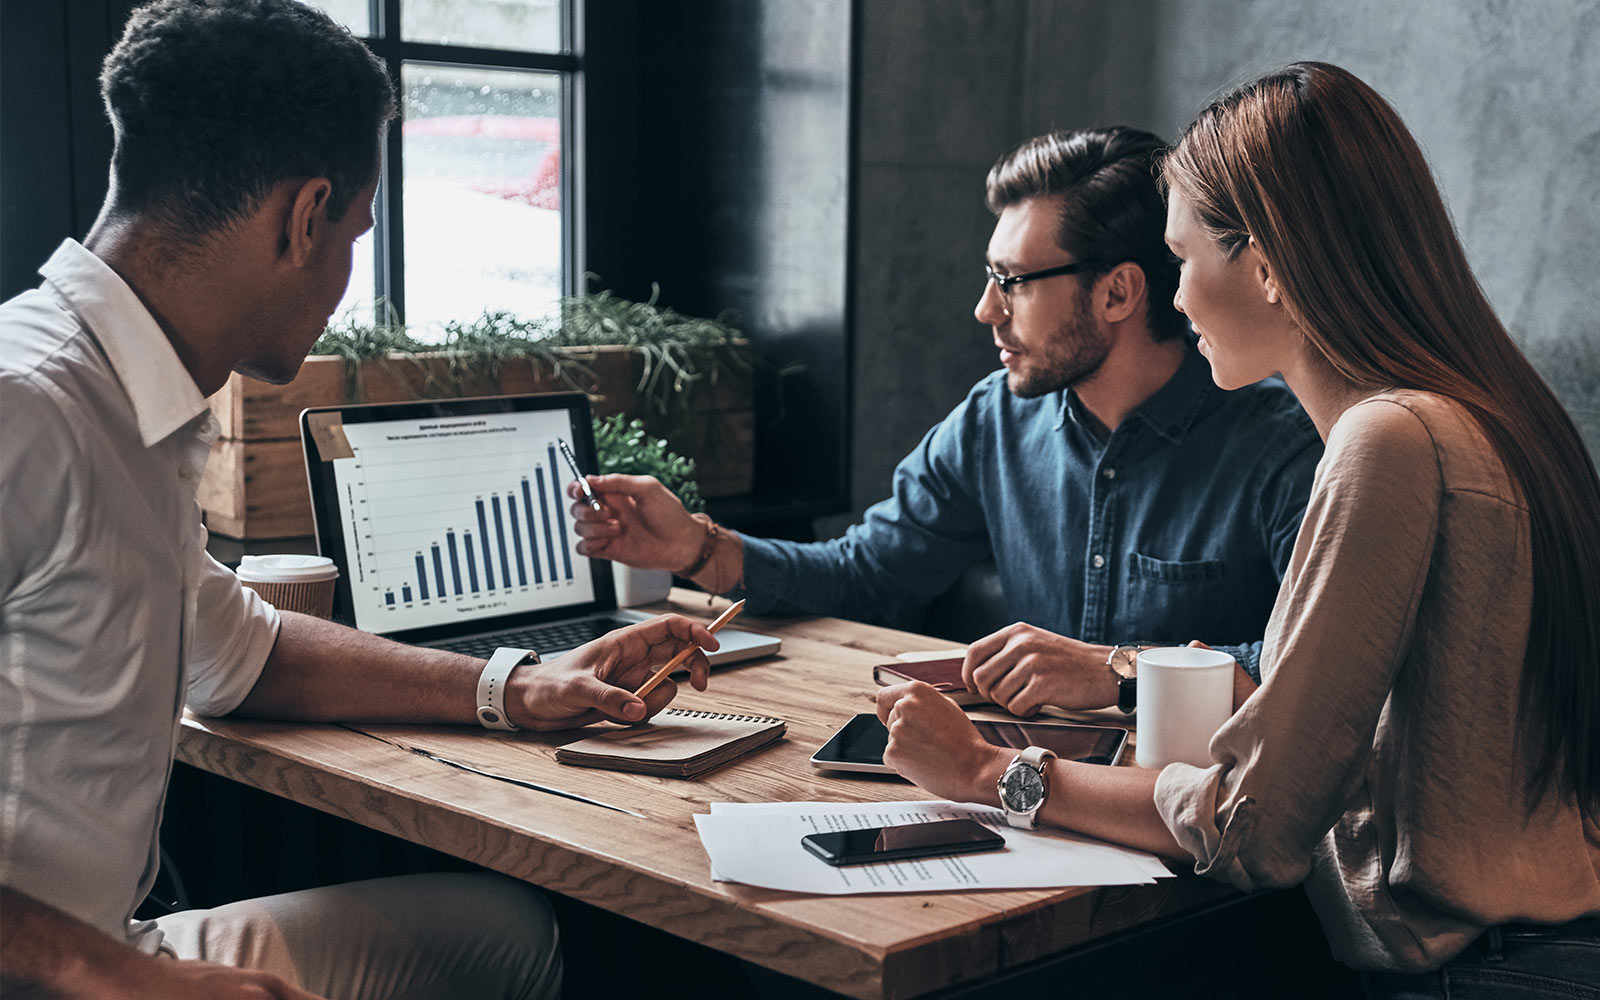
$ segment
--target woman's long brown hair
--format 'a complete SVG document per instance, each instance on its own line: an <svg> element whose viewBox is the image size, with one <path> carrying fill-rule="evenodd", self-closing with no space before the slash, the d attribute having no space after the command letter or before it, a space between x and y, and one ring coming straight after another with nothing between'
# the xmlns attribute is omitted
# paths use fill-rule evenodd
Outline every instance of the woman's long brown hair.
<svg viewBox="0 0 1600 1000"><path fill-rule="evenodd" d="M1533 796L1547 793L1552 783L1592 815L1600 810L1600 480L1578 431L1554 395L1509 336L1471 272L1453 224L1419 146L1391 106L1360 78L1334 65L1304 61L1245 84L1203 110L1164 161L1163 181L1189 201L1210 238L1231 258L1254 237L1282 291L1291 318L1339 373L1361 387L1418 389L1456 400L1480 423L1525 499L1530 515L1533 586L1530 630L1523 667L1519 739Z"/></svg>

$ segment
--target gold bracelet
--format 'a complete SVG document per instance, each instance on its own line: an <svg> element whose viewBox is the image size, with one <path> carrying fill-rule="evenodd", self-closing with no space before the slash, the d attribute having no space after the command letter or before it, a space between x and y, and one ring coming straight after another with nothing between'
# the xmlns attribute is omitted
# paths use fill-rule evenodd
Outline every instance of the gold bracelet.
<svg viewBox="0 0 1600 1000"><path fill-rule="evenodd" d="M673 572L675 576L691 579L704 568L711 559L715 549L715 544L720 532L719 526L705 513L697 513L690 516L705 527L706 534L696 559L687 567Z"/></svg>

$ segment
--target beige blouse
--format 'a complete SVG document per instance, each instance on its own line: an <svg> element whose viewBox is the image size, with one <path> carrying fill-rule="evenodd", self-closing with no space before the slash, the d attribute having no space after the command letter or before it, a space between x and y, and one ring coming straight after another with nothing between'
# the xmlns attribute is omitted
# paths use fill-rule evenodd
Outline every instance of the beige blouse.
<svg viewBox="0 0 1600 1000"><path fill-rule="evenodd" d="M1528 798L1514 741L1531 599L1529 512L1476 422L1451 400L1417 391L1393 391L1367 399L1347 411L1331 430L1290 566L1268 625L1261 661L1264 684L1213 737L1209 769L1176 763L1162 770L1155 803L1178 841L1197 858L1196 870L1248 890L1304 883L1336 956L1353 967L1408 972L1434 969L1460 952L1488 925L1511 921L1557 923L1600 912L1600 827L1568 800Z"/></svg>

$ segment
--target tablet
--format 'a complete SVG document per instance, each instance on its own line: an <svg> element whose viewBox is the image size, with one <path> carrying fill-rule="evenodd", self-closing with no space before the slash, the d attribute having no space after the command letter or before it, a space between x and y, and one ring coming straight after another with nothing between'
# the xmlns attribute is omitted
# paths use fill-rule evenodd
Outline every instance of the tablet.
<svg viewBox="0 0 1600 1000"><path fill-rule="evenodd" d="M983 738L993 745L1020 749L1037 746L1054 751L1059 758L1094 764L1114 765L1120 757L1128 735L1127 729L1065 723L973 721ZM855 716L812 756L811 764L818 769L889 774L896 773L882 762L887 740L887 731L874 713L863 713Z"/></svg>

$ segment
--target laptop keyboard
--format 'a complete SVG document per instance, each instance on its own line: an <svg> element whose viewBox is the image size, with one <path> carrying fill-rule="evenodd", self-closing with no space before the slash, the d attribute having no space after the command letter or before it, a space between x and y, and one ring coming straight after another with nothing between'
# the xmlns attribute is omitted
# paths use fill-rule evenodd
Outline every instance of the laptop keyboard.
<svg viewBox="0 0 1600 1000"><path fill-rule="evenodd" d="M624 626L636 623L632 620L612 617L597 617L558 622L434 644L438 648L486 659L498 648L505 647L532 649L544 656L569 650Z"/></svg>

